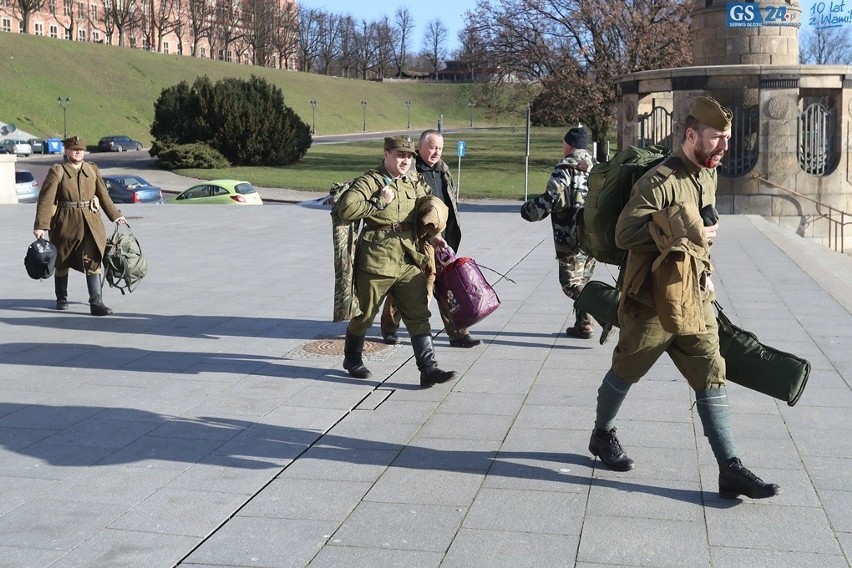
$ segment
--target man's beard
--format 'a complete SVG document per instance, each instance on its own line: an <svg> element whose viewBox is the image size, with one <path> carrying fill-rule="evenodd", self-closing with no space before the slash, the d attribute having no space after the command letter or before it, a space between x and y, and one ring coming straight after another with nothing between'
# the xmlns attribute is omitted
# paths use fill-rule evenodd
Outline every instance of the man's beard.
<svg viewBox="0 0 852 568"><path fill-rule="evenodd" d="M721 159L724 155L724 151L713 151L709 152L705 150L703 143L699 143L694 150L695 156L698 162L707 168L714 168L721 164ZM714 159L718 157L718 162Z"/></svg>

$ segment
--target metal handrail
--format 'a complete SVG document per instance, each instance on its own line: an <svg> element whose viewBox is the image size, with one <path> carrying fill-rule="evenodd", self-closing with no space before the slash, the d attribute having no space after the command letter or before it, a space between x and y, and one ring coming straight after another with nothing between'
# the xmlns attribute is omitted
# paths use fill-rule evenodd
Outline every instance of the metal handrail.
<svg viewBox="0 0 852 568"><path fill-rule="evenodd" d="M768 185L786 192L797 197L807 200L815 204L819 218L823 218L827 220L829 224L828 239L828 246L838 252L844 253L844 240L845 226L852 224L852 214L846 212L829 205L824 204L817 200L772 182L762 177L758 173L753 173L752 177ZM823 211L827 209L827 214ZM839 216L839 220L834 216Z"/></svg>

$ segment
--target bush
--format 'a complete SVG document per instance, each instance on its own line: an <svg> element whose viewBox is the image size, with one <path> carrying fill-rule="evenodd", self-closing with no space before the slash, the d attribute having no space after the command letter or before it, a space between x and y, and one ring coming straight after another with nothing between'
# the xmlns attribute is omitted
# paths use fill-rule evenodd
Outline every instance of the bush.
<svg viewBox="0 0 852 568"><path fill-rule="evenodd" d="M165 169L170 170L195 168L204 169L220 169L230 167L230 163L220 152L202 143L174 145L159 149L158 155L161 166Z"/></svg>
<svg viewBox="0 0 852 568"><path fill-rule="evenodd" d="M163 148L173 144L203 143L217 150L235 166L281 166L297 162L304 156L311 144L310 128L293 110L285 105L281 89L256 76L247 81L235 78L222 79L213 85L206 76L197 78L191 88L185 81L164 90L155 105L155 117L150 131L157 145Z"/></svg>

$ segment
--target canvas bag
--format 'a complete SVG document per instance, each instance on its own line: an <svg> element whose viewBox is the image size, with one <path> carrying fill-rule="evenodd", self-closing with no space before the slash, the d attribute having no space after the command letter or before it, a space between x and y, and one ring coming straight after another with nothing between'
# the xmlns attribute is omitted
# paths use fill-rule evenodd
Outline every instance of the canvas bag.
<svg viewBox="0 0 852 568"><path fill-rule="evenodd" d="M634 184L644 174L663 160L669 154L669 150L661 146L651 146L643 148L630 146L615 155L610 161L597 164L590 170L588 182L588 193L577 219L577 237L580 248L599 262L620 266L627 252L618 248L615 243L615 227L620 214L629 199Z"/></svg>
<svg viewBox="0 0 852 568"><path fill-rule="evenodd" d="M129 225L125 223L126 231L121 230L122 225L117 224L113 233L107 240L103 260L103 268L104 276L102 282L108 283L110 287L117 288L123 293L133 291L147 274L147 263L142 253L140 244L132 232Z"/></svg>
<svg viewBox="0 0 852 568"><path fill-rule="evenodd" d="M481 321L496 310L500 304L500 300L493 288L484 277L479 267L473 259L468 257L456 258L454 252L449 246L436 252L438 274L435 283L435 295L455 329L465 329Z"/></svg>
<svg viewBox="0 0 852 568"><path fill-rule="evenodd" d="M716 308L719 331L720 351L726 362L726 379L751 389L784 401L790 406L796 405L806 386L810 371L810 363L806 360L790 353L784 352L761 343L756 335L734 325L724 313L718 302L713 302Z"/></svg>

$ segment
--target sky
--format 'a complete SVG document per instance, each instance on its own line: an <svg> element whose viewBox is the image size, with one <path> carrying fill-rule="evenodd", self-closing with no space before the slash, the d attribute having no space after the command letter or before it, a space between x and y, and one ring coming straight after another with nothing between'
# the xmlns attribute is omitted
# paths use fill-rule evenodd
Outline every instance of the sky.
<svg viewBox="0 0 852 568"><path fill-rule="evenodd" d="M465 25L464 12L476 9L476 0L432 0L383 2L375 0L299 0L298 5L302 8L319 9L342 15L348 14L357 20L375 21L387 15L392 24L398 7L407 7L412 16L415 26L410 48L417 52L422 51L424 35L429 22L439 19L448 30L446 46L448 55L459 48L458 35Z"/></svg>

